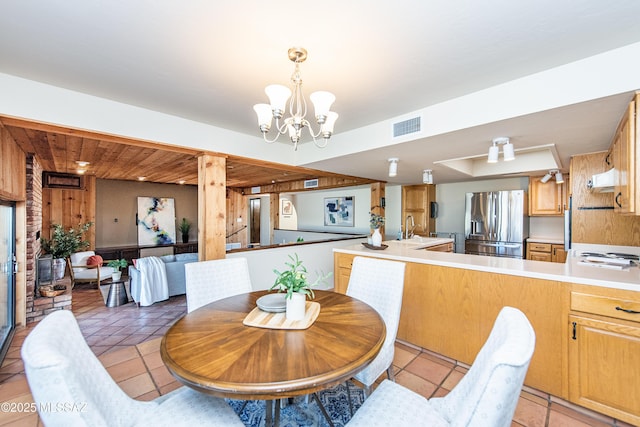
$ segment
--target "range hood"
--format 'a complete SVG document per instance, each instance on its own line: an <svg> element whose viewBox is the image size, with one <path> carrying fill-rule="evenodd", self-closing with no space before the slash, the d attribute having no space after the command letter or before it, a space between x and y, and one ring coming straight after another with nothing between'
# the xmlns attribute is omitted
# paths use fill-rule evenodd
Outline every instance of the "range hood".
<svg viewBox="0 0 640 427"><path fill-rule="evenodd" d="M614 192L616 170L613 168L608 171L603 173L593 175L591 181L590 179L587 183L588 188L596 192Z"/></svg>

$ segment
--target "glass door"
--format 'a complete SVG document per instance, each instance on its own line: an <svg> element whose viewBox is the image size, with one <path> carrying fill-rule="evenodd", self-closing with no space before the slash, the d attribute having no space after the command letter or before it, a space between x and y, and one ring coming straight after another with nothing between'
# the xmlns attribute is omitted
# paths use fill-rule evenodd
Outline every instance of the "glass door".
<svg viewBox="0 0 640 427"><path fill-rule="evenodd" d="M0 201L0 364L3 359L8 349L15 326L15 245L15 205Z"/></svg>

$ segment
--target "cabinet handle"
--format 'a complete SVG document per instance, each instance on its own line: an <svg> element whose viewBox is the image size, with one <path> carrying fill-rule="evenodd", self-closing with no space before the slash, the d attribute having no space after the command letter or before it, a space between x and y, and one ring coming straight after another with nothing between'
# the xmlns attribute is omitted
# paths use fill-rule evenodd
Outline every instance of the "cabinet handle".
<svg viewBox="0 0 640 427"><path fill-rule="evenodd" d="M640 311L636 311L628 309L624 309L618 306L614 308L616 309L616 310L625 312L631 314L640 314Z"/></svg>
<svg viewBox="0 0 640 427"><path fill-rule="evenodd" d="M573 331L572 332L572 339L575 340L576 340L576 330L577 324L576 322L572 322Z"/></svg>
<svg viewBox="0 0 640 427"><path fill-rule="evenodd" d="M620 191L615 197L615 202L617 205L617 206L621 208L622 206L619 200L622 194L621 193Z"/></svg>

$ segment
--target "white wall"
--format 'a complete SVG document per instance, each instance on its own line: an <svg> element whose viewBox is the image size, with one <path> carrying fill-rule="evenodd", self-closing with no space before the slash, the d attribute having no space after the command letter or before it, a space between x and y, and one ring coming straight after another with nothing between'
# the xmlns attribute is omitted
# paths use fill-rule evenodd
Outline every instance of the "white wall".
<svg viewBox="0 0 640 427"><path fill-rule="evenodd" d="M253 250L226 254L226 258L247 258L253 290L269 289L274 283L276 276L273 270L281 271L287 268L284 262L290 262L288 255L298 254L299 259L303 261L303 265L307 270L309 279L313 281L318 277L316 273L325 274L329 272L333 273L326 283L313 289L330 289L334 287L334 281L335 277L333 259L333 248L344 247L365 242L367 239L351 239L347 240L292 246L287 246Z"/></svg>

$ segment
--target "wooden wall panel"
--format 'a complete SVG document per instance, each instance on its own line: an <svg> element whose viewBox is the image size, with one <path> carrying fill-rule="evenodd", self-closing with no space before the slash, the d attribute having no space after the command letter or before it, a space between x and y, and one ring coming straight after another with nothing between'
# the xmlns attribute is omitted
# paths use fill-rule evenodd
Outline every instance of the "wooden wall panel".
<svg viewBox="0 0 640 427"><path fill-rule="evenodd" d="M6 128L0 124L0 198L13 201L24 201L26 198L26 155L19 147L10 135Z"/></svg>
<svg viewBox="0 0 640 427"><path fill-rule="evenodd" d="M640 216L627 216L615 213L612 208L614 204L613 193L599 193L588 189L587 182L595 174L604 172L611 167L605 164L606 151L578 156L574 156L571 161L572 217L572 242L579 243L605 244L627 246L638 246L640 242ZM592 209L594 208L608 208L606 209Z"/></svg>
<svg viewBox="0 0 640 427"><path fill-rule="evenodd" d="M65 229L72 227L76 227L80 224L88 222L93 222L94 226L89 229L86 238L90 243L89 249L95 249L96 191L96 180L94 176L85 176L85 189L81 190L56 189L52 188L44 188L42 194L43 201L42 212L42 237L49 239L52 224L62 224Z"/></svg>

